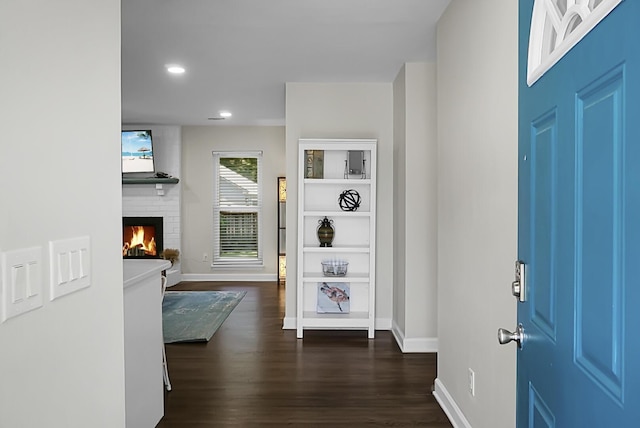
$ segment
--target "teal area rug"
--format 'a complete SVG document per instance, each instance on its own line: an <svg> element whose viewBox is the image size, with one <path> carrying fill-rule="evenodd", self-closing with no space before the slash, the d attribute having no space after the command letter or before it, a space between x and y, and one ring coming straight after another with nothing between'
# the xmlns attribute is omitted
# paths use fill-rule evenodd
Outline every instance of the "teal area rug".
<svg viewBox="0 0 640 428"><path fill-rule="evenodd" d="M204 342L208 341L246 294L246 291L167 291L164 296L162 308L163 312L163 334L165 343L188 342Z"/></svg>

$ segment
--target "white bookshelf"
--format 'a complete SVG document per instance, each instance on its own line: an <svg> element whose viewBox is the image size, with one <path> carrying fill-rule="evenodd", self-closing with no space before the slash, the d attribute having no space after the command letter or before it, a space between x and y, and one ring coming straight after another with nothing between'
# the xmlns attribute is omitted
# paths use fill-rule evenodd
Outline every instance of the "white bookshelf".
<svg viewBox="0 0 640 428"><path fill-rule="evenodd" d="M373 338L375 333L375 253L376 209L376 140L364 139L299 139L297 274L297 337L302 338L305 329L358 329L367 330L368 338ZM318 286L324 283L339 283L341 287L349 289L349 312L318 313ZM349 262L347 276L323 276L321 261L331 259L341 259ZM317 178L307 178L307 157L305 153L310 150L322 150L322 175ZM334 237L331 247L321 247L317 235L317 227L324 216L333 221ZM356 190L361 198L360 207L354 211L341 210L338 199L342 192L350 189ZM350 174L345 169L349 151L363 153L365 174Z"/></svg>

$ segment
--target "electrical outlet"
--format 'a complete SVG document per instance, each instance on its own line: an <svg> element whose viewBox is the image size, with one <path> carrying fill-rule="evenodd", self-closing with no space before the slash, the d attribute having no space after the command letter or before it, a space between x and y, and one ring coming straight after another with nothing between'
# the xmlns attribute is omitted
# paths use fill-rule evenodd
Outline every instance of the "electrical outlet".
<svg viewBox="0 0 640 428"><path fill-rule="evenodd" d="M208 255L207 253L203 253L202 260L203 262L207 262L208 260Z"/></svg>
<svg viewBox="0 0 640 428"><path fill-rule="evenodd" d="M468 386L469 392L471 396L475 396L475 375L474 371L470 368L468 370Z"/></svg>

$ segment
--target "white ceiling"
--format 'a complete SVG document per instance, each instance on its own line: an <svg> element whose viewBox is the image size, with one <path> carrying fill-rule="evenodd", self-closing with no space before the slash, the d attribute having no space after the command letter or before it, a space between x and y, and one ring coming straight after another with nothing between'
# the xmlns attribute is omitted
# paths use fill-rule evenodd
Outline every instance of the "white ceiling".
<svg viewBox="0 0 640 428"><path fill-rule="evenodd" d="M122 122L132 124L202 125L284 125L285 82L392 82L404 62L435 60L435 25L450 0L122 0ZM184 75L168 75L164 65L177 62L186 68ZM220 110L233 111L232 119L213 121L207 118L218 116Z"/></svg>

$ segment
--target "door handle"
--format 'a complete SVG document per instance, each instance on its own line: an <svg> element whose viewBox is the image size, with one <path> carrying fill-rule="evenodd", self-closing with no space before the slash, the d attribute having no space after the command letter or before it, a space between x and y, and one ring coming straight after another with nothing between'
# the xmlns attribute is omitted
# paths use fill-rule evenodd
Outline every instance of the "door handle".
<svg viewBox="0 0 640 428"><path fill-rule="evenodd" d="M498 329L498 340L501 345L503 345L513 341L517 342L518 348L522 350L524 339L524 330L523 325L519 323L515 331L511 332L505 329L501 328Z"/></svg>

